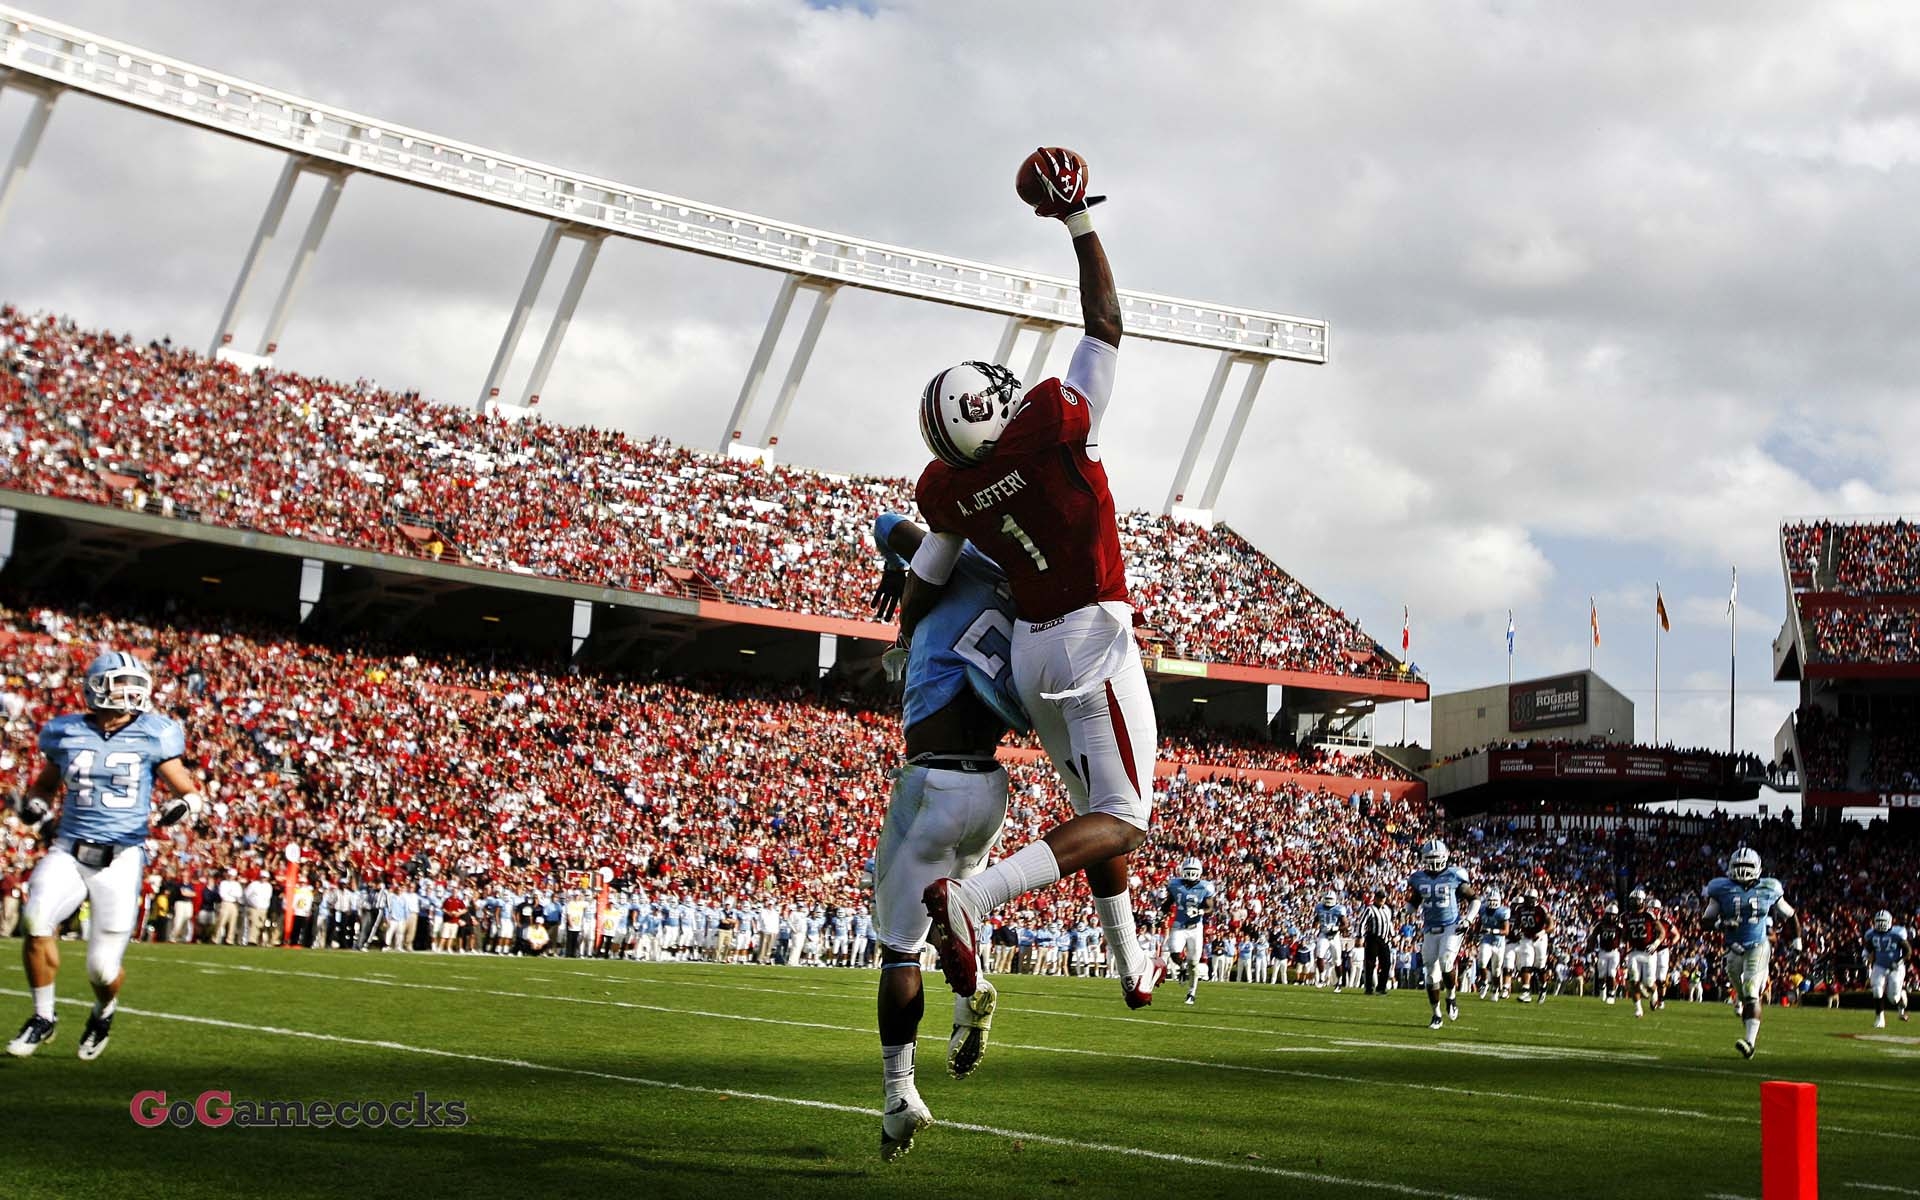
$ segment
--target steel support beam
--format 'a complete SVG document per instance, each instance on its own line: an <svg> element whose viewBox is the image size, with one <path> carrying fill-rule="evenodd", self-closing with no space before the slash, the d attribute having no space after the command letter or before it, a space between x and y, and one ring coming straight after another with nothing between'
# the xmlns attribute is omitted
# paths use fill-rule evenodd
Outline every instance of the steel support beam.
<svg viewBox="0 0 1920 1200"><path fill-rule="evenodd" d="M57 92L46 90L21 88L32 96L31 106L5 170L4 176L0 176L0 224L4 223L5 215L20 183L26 175L45 130Z"/></svg>
<svg viewBox="0 0 1920 1200"><path fill-rule="evenodd" d="M1226 475L1245 429L1266 371L1268 360L1259 359L1251 362L1236 410L1216 459L1200 504L1200 508L1211 511L1215 506Z"/></svg>
<svg viewBox="0 0 1920 1200"><path fill-rule="evenodd" d="M784 326L800 283L799 277L790 273L784 275L766 326L733 409L718 445L717 452L725 455L742 438L745 418L759 389Z"/></svg>
<svg viewBox="0 0 1920 1200"><path fill-rule="evenodd" d="M500 390L535 302L549 271L564 228L561 221L551 219L544 229L509 321L479 394L475 410L485 413L490 402L499 398Z"/></svg>
<svg viewBox="0 0 1920 1200"><path fill-rule="evenodd" d="M1007 366L1011 358L1019 334L1023 326L1022 318L1009 315L1004 326L1000 341L994 353L992 361L999 366Z"/></svg>
<svg viewBox="0 0 1920 1200"><path fill-rule="evenodd" d="M763 430L761 446L770 451L775 447L828 314L837 286L809 287L815 294L814 303L773 409Z"/></svg>
<svg viewBox="0 0 1920 1200"><path fill-rule="evenodd" d="M263 357L270 357L276 353L279 338L289 314L295 297L315 256L338 201L346 179L345 172L328 172L325 183L279 293L260 340L258 354Z"/></svg>
<svg viewBox="0 0 1920 1200"><path fill-rule="evenodd" d="M275 237L301 170L300 160L290 154L284 161L281 172L249 247L213 337L208 356L213 356L232 342L234 325L258 269L261 259Z"/></svg>
<svg viewBox="0 0 1920 1200"><path fill-rule="evenodd" d="M1058 330L1057 326L1048 325L1039 328L1037 340L1028 364L1027 372L1022 378L1024 386L1031 387L1045 377L1045 366L1052 349Z"/></svg>
<svg viewBox="0 0 1920 1200"><path fill-rule="evenodd" d="M582 244L523 393L522 404L529 406L536 405L544 388L591 272L604 239L604 235L589 235L580 237Z"/></svg>
<svg viewBox="0 0 1920 1200"><path fill-rule="evenodd" d="M1186 504L1186 497L1204 440L1213 420L1235 357L1231 352L1222 352L1219 356L1196 420L1177 468L1164 510L1170 513L1175 506Z"/></svg>

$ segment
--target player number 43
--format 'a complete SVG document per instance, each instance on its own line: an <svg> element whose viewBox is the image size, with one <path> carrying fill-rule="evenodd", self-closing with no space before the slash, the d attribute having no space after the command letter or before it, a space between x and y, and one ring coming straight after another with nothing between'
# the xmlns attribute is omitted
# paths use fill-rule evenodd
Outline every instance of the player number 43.
<svg viewBox="0 0 1920 1200"><path fill-rule="evenodd" d="M1043 572L1048 569L1048 561L1042 552L1027 533L1019 526L1011 515L1005 515L1000 531L1016 541L1033 560L1036 570Z"/></svg>
<svg viewBox="0 0 1920 1200"><path fill-rule="evenodd" d="M108 753L101 762L106 772L105 778L95 774L96 751L86 750L74 755L70 763L68 779L75 805L83 808L98 805L111 809L131 808L137 801L138 769L142 761L140 754L128 752Z"/></svg>

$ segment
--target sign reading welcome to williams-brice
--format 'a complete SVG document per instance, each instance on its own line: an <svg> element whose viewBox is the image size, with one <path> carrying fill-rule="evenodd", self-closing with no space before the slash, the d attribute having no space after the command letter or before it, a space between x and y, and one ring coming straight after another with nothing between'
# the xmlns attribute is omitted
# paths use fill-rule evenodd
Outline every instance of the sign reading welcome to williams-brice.
<svg viewBox="0 0 1920 1200"><path fill-rule="evenodd" d="M1588 680L1583 673L1509 686L1509 728L1516 732L1528 731L1583 724L1587 720Z"/></svg>

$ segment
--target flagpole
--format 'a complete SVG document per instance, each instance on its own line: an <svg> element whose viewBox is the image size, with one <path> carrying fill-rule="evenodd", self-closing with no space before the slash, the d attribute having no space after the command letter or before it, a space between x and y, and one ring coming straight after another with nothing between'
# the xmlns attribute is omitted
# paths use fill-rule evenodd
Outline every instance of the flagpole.
<svg viewBox="0 0 1920 1200"><path fill-rule="evenodd" d="M1730 622L1729 726L1729 756L1735 753L1736 682L1737 676L1737 566L1733 568L1729 610Z"/></svg>
<svg viewBox="0 0 1920 1200"><path fill-rule="evenodd" d="M1656 584L1656 610L1654 626L1654 689L1653 712L1653 744L1656 748L1661 744L1659 737L1659 716L1661 661L1661 625L1660 612L1663 602L1658 584Z"/></svg>

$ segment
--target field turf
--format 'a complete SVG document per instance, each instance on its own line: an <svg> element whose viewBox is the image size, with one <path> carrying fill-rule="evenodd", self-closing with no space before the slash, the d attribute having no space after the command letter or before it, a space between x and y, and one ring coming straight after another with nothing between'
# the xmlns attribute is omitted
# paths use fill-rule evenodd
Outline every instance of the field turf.
<svg viewBox="0 0 1920 1200"><path fill-rule="evenodd" d="M0 1059L0 1197L615 1196L843 1197L873 1195L996 1197L1129 1195L1758 1197L1758 1082L1774 1077L1820 1083L1822 1184L1830 1196L1920 1196L1920 1022L1873 1034L1861 1010L1770 1010L1754 1062L1734 1054L1739 1025L1726 1006L1677 1004L1637 1022L1627 1007L1562 997L1538 1008L1464 998L1462 1021L1437 1033L1425 1029L1424 997L1205 984L1193 1009L1169 983L1152 1009L1128 1014L1112 981L1005 977L989 1056L973 1080L953 1082L943 1072L949 995L932 975L919 1081L938 1121L900 1162L877 1158L879 1083L871 972L136 945L111 1047L90 1065L73 1056L86 1012L82 949L66 942L59 1040L31 1060ZM470 1122L461 1129L138 1128L128 1105L143 1090L190 1099L213 1088L240 1100L463 1100ZM0 1008L9 1035L28 1010L23 980L5 963Z"/></svg>

